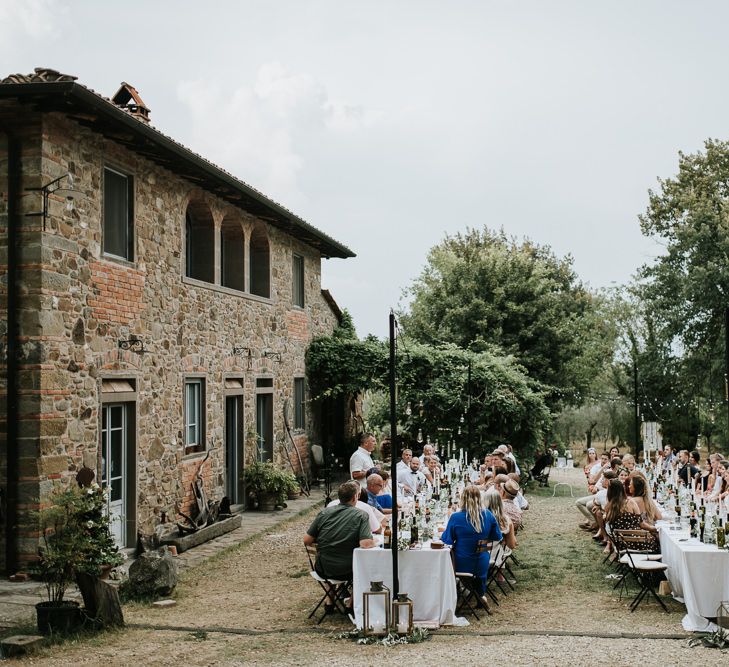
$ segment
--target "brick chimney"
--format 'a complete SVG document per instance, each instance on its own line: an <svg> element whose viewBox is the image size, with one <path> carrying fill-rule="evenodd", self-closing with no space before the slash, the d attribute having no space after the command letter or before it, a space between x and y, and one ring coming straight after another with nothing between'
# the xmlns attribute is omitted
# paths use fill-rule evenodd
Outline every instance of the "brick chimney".
<svg viewBox="0 0 729 667"><path fill-rule="evenodd" d="M112 98L112 102L119 107L123 109L141 121L148 123L150 122L149 116L150 110L144 103L136 89L131 85L123 81L119 89Z"/></svg>

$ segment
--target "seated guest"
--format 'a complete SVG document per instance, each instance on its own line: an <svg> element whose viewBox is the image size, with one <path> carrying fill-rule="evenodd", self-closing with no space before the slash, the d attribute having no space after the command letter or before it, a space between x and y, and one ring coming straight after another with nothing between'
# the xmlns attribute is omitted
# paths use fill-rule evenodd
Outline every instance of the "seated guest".
<svg viewBox="0 0 729 667"><path fill-rule="evenodd" d="M624 485L618 480L611 480L608 487L608 500L605 512L605 520L610 526L612 530L631 530L644 529L649 531L653 534L641 545L636 545L635 548L656 553L660 552L660 546L657 536L657 529L653 525L641 520L640 510L636 502L625 494Z"/></svg>
<svg viewBox="0 0 729 667"><path fill-rule="evenodd" d="M401 456L401 460L397 464L397 472L398 480L401 484L403 479L410 471L410 462L412 458L412 449L403 449Z"/></svg>
<svg viewBox="0 0 729 667"><path fill-rule="evenodd" d="M721 460L717 468L717 472L720 474L721 484L719 492L718 499L723 500L729 497L729 461L725 460Z"/></svg>
<svg viewBox="0 0 729 667"><path fill-rule="evenodd" d="M588 479L588 491L593 494L602 486L597 486L602 476L604 471L610 469L609 462L611 462L607 453L603 453L600 455L599 468L597 464L592 467L590 476Z"/></svg>
<svg viewBox="0 0 729 667"><path fill-rule="evenodd" d="M316 516L304 537L304 544L308 546L317 544L317 554L315 568L320 577L348 581L352 580L352 552L356 547L367 548L375 547L367 516L354 507L360 490L358 482L346 482L338 488L339 505L327 507Z"/></svg>
<svg viewBox="0 0 729 667"><path fill-rule="evenodd" d="M379 501L379 495L378 495L384 486L384 482L380 474L375 472L367 476L367 484L366 488L367 492L367 504L384 514L392 514L392 508L385 508Z"/></svg>
<svg viewBox="0 0 729 667"><path fill-rule="evenodd" d="M691 463L689 451L684 449L679 451L678 460L679 461L677 475L679 480L687 487L691 487L691 482L700 471Z"/></svg>
<svg viewBox="0 0 729 667"><path fill-rule="evenodd" d="M618 447L614 446L610 448L609 453L609 457L612 461L613 458L621 458L622 460L622 456Z"/></svg>
<svg viewBox="0 0 729 667"><path fill-rule="evenodd" d="M671 446L666 444L663 449L662 456L659 456L658 462L664 473L670 471L673 464L675 460L675 455Z"/></svg>
<svg viewBox="0 0 729 667"><path fill-rule="evenodd" d="M486 542L499 542L502 538L502 533L493 514L482 508L480 492L476 486L470 485L464 489L460 503L460 510L451 515L442 537L444 543L454 545L455 571L472 573L477 577L479 584L479 593L484 596L489 567L490 552L486 548Z"/></svg>
<svg viewBox="0 0 729 667"><path fill-rule="evenodd" d="M506 445L501 445L497 448L504 452L506 459L510 460L513 464L514 469L515 470L511 471L521 476L521 472L515 457L513 453L513 448L511 444L504 444Z"/></svg>
<svg viewBox="0 0 729 667"><path fill-rule="evenodd" d="M434 474L436 474L436 460L429 455L424 454L421 460L421 465L419 471L423 474L427 481L431 487L434 482Z"/></svg>
<svg viewBox="0 0 729 667"><path fill-rule="evenodd" d="M429 456L433 458L438 466L440 462L440 458L436 455L434 446L429 444L423 445L423 457Z"/></svg>
<svg viewBox="0 0 729 667"><path fill-rule="evenodd" d="M514 549L518 546L515 529L511 521L504 511L503 506L503 502L500 493L494 488L490 488L483 496L483 506L493 514L498 524L503 536L503 544L510 549Z"/></svg>
<svg viewBox="0 0 729 667"><path fill-rule="evenodd" d="M628 470L628 473L632 473L636 466L636 462L634 456L626 453L622 457L622 466Z"/></svg>
<svg viewBox="0 0 729 667"><path fill-rule="evenodd" d="M522 527L522 510L518 508L515 502L515 498L519 492L519 486L512 479L508 479L500 485L500 493L502 498L504 511L506 515L510 518L514 526L516 532Z"/></svg>
<svg viewBox="0 0 729 667"><path fill-rule="evenodd" d="M595 472L600 469L599 463L599 459L595 448L591 447L587 449L587 460L583 470L587 480L589 481L590 476L593 474L593 469L595 469Z"/></svg>
<svg viewBox="0 0 729 667"><path fill-rule="evenodd" d="M631 474L629 478L629 494L636 503L640 511L641 519L645 522L655 525L656 521L662 519L662 514L660 510L650 494L649 487L644 476L637 472Z"/></svg>
<svg viewBox="0 0 729 667"><path fill-rule="evenodd" d="M533 467L530 472L532 478L538 478L548 466L551 466L553 458L550 450L547 450L540 453L537 458Z"/></svg>
<svg viewBox="0 0 729 667"><path fill-rule="evenodd" d="M382 477L384 485L380 492L377 495L377 500L382 508L392 510L391 479L387 471L382 471L379 475Z"/></svg>
<svg viewBox="0 0 729 667"><path fill-rule="evenodd" d="M370 527L372 533L381 533L383 529L383 524L388 522L389 519L381 512L368 504L366 501L368 497L366 489L360 489L359 494L354 505L355 509L363 512L367 515ZM334 507L340 504L340 499L335 499L328 504L327 508Z"/></svg>
<svg viewBox="0 0 729 667"><path fill-rule="evenodd" d="M595 539L607 545L607 536L604 529L604 511L607 504L607 485L612 480L617 479L617 475L613 471L609 470L604 473L606 486L595 493L592 497L588 507L593 516L594 525L597 529L597 533L592 537Z"/></svg>
<svg viewBox="0 0 729 667"><path fill-rule="evenodd" d="M723 457L719 453L714 453L709 456L709 460L711 465L711 472L709 476L707 496L710 500L717 500L720 494L722 479L719 471L719 467Z"/></svg>
<svg viewBox="0 0 729 667"><path fill-rule="evenodd" d="M528 509L529 505L528 501L524 496L521 487L519 487L519 491L514 501L517 506L523 511ZM519 485L520 481L520 475L517 473L510 473L508 477Z"/></svg>
<svg viewBox="0 0 729 667"><path fill-rule="evenodd" d="M419 471L420 465L420 461L418 457L412 457L410 461L409 471L402 474L402 479L398 470L398 482L402 484L405 495L412 496L417 494L424 488L427 483L425 476Z"/></svg>

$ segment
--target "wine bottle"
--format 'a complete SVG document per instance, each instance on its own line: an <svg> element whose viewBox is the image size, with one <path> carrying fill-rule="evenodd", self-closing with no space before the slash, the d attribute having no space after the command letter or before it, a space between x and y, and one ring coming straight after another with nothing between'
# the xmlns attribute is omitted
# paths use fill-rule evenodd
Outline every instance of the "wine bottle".
<svg viewBox="0 0 729 667"><path fill-rule="evenodd" d="M386 549L391 549L392 545L391 543L392 539L392 531L388 523L384 531L384 542L383 547Z"/></svg>
<svg viewBox="0 0 729 667"><path fill-rule="evenodd" d="M698 523L695 511L692 511L690 518L690 537L695 539L698 535Z"/></svg>
<svg viewBox="0 0 729 667"><path fill-rule="evenodd" d="M418 526L417 519L414 519L412 525L411 531L410 544L415 544L419 541L418 536Z"/></svg>
<svg viewBox="0 0 729 667"><path fill-rule="evenodd" d="M719 517L717 530L716 533L716 544L719 549L723 549L725 546L725 529L721 517Z"/></svg>

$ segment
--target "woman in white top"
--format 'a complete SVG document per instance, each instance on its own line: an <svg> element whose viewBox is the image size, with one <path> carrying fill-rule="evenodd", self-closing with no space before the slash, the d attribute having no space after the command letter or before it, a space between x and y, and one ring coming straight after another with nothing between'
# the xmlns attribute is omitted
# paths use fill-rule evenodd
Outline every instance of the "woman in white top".
<svg viewBox="0 0 729 667"><path fill-rule="evenodd" d="M710 474L708 495L709 499L713 501L718 500L721 494L722 486L722 472L723 472L721 463L722 459L720 454L711 454L709 458L712 468L712 473Z"/></svg>

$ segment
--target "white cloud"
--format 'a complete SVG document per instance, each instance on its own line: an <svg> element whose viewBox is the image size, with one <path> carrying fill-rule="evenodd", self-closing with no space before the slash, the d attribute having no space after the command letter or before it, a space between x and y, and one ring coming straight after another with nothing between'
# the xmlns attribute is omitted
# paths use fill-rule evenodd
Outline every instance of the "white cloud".
<svg viewBox="0 0 729 667"><path fill-rule="evenodd" d="M293 208L304 199L298 184L300 172L305 166L304 146L313 144L311 139L328 132L351 132L371 126L380 118L376 112L332 99L323 84L307 73L293 73L277 61L260 66L252 85L242 84L235 88L214 80L183 81L177 87L178 98L189 108L193 123L191 141L195 149L217 162L272 197Z"/></svg>
<svg viewBox="0 0 729 667"><path fill-rule="evenodd" d="M3 49L9 51L21 45L23 41L29 38L34 40L56 36L58 29L57 16L65 11L56 0L0 0L0 43Z"/></svg>

